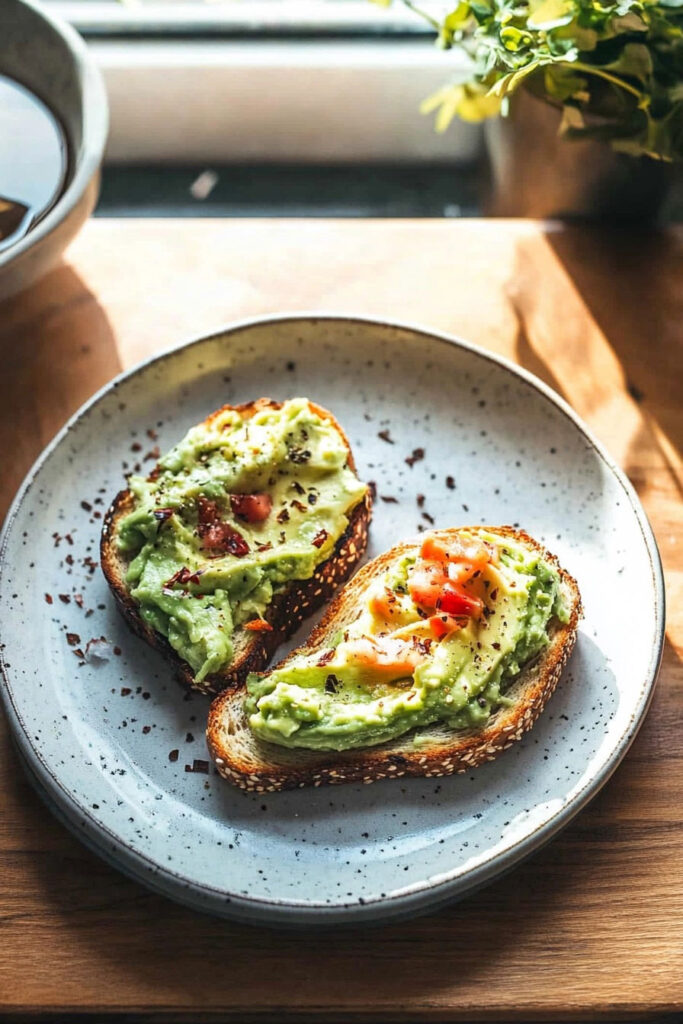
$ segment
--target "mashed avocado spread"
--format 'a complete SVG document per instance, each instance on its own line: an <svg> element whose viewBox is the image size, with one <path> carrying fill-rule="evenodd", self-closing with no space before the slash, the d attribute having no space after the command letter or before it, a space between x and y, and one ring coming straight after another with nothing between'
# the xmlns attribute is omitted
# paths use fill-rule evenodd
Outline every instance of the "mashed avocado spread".
<svg viewBox="0 0 683 1024"><path fill-rule="evenodd" d="M271 673L250 675L245 709L251 729L258 738L282 746L337 750L379 744L416 728L440 722L453 729L480 727L496 709L510 702L504 694L524 666L541 653L549 642L548 629L553 618L565 622L568 616L556 570L532 548L514 539L477 531L476 537L463 530L458 533L457 551L445 554L437 532L424 542L420 555L405 558L371 583L360 615L337 635L329 648L301 655Z"/></svg>
<svg viewBox="0 0 683 1024"><path fill-rule="evenodd" d="M128 482L135 506L117 525L118 550L131 558L126 575L127 586L143 620L166 637L173 648L190 665L198 681L230 664L233 657L234 628L245 625L260 628L270 628L263 618L274 594L293 580L307 580L330 555L348 525L350 512L364 499L367 489L348 465L348 446L332 421L314 412L306 399L296 397L277 408L271 403L258 403L255 414L246 418L235 409L225 408L191 430L160 462L151 477L132 476Z"/></svg>

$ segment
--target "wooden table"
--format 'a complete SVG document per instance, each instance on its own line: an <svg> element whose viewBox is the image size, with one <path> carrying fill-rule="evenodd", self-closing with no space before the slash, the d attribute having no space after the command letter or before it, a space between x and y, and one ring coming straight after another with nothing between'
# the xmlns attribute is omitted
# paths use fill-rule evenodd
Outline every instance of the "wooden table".
<svg viewBox="0 0 683 1024"><path fill-rule="evenodd" d="M625 762L599 796L557 839L499 883L432 916L391 926L314 934L291 934L212 920L167 902L102 864L50 817L23 777L5 731L0 735L0 925L0 1018L5 1022L37 1015L124 1014L167 1021L236 1020L415 1021L626 1018L670 1014L683 1006L682 674L679 660L683 635L680 471L683 293L683 233L619 234L602 231L549 229L522 221L98 221L89 223L61 266L40 285L0 309L0 442L2 453L0 514L38 452L76 407L121 369L182 340L244 315L305 309L375 314L451 331L516 360L559 390L603 439L634 481L657 534L667 578L669 619L663 666L651 712Z"/></svg>

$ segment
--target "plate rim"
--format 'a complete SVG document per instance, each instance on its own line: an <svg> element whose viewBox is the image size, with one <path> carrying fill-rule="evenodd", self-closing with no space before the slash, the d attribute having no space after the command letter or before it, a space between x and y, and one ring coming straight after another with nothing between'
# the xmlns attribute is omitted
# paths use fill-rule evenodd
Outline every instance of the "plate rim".
<svg viewBox="0 0 683 1024"><path fill-rule="evenodd" d="M11 529L40 470L83 416L123 383L185 350L256 327L306 321L373 326L407 332L454 346L499 367L528 384L568 418L620 484L639 525L649 559L654 589L655 630L651 643L650 659L634 712L601 768L573 798L544 822L463 875L443 871L436 882L426 878L392 894L330 903L245 896L192 879L135 850L90 813L64 786L32 744L29 733L15 705L4 650L0 648L0 694L21 765L57 817L84 843L110 864L142 884L191 908L238 920L274 924L304 925L393 919L436 908L483 885L508 870L541 847L570 822L603 787L621 763L642 725L652 700L664 646L665 614L665 593L662 563L654 532L636 492L625 473L569 403L534 374L508 358L450 333L412 323L358 314L303 310L245 317L173 345L125 369L103 385L74 412L38 456L26 474L6 514L0 535L0 582L6 571L6 550Z"/></svg>

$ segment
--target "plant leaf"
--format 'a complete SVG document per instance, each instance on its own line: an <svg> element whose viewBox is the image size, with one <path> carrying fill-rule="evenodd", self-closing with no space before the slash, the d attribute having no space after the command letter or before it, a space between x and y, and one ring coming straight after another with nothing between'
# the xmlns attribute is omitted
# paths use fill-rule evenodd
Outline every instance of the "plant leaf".
<svg viewBox="0 0 683 1024"><path fill-rule="evenodd" d="M569 0L543 0L539 5L531 5L532 13L527 21L529 28L545 30L568 24L572 21L574 16L573 3Z"/></svg>

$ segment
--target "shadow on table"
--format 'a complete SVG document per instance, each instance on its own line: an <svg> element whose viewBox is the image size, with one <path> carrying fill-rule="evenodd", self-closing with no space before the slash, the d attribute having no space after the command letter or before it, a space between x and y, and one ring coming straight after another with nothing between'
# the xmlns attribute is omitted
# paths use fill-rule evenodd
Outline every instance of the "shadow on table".
<svg viewBox="0 0 683 1024"><path fill-rule="evenodd" d="M683 235L669 231L609 231L582 227L549 232L545 237L572 280L622 366L630 396L645 408L679 452L683 447L683 431L679 414L681 377L683 370Z"/></svg>
<svg viewBox="0 0 683 1024"><path fill-rule="evenodd" d="M96 391L120 371L121 367L114 334L105 312L79 276L68 265L62 264L31 288L0 305L0 434L3 448L3 470L0 482L0 518L4 514L20 482L42 449L74 412Z"/></svg>
<svg viewBox="0 0 683 1024"><path fill-rule="evenodd" d="M521 364L539 376L572 404L580 415L590 420L600 410L590 407L590 396L574 386L582 371L594 372L595 394L608 406L611 396L606 388L622 389L625 401L633 400L640 420L619 460L625 465L640 466L644 449L655 447L680 491L680 454L683 447L683 424L680 401L680 384L683 373L683 288L683 238L674 231L636 231L564 226L548 228L542 239L546 258L535 239L522 239L518 250L517 276L528 285L518 290L511 281L512 308L520 323L516 356ZM640 491L647 483L634 473L631 478ZM590 318L574 316L579 307L587 311Z"/></svg>

